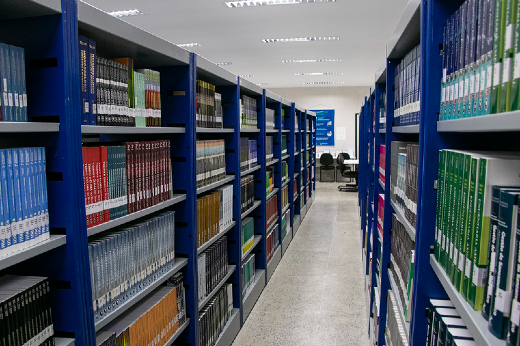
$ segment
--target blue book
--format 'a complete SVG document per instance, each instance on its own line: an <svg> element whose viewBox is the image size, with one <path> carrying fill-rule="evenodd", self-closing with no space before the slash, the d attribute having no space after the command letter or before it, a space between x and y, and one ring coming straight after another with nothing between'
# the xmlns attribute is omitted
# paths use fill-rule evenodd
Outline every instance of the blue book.
<svg viewBox="0 0 520 346"><path fill-rule="evenodd" d="M18 53L16 47L12 46L9 46L11 78L12 84L13 111L14 122L21 122L21 110L19 102L19 88L20 88L19 84Z"/></svg>
<svg viewBox="0 0 520 346"><path fill-rule="evenodd" d="M0 150L0 256L4 256L6 254L7 242L7 237L10 237L9 208L8 202L7 181L7 174L6 170L7 168L6 155L5 150Z"/></svg>
<svg viewBox="0 0 520 346"><path fill-rule="evenodd" d="M88 65L89 63L88 72L88 79L89 87L88 85L89 101L89 125L97 125L97 88L96 83L97 69L97 65L96 61L97 57L96 46L96 42L88 38Z"/></svg>
<svg viewBox="0 0 520 346"><path fill-rule="evenodd" d="M19 174L20 188L19 193L21 205L22 215L22 219L23 227L20 233L18 238L20 250L28 246L28 242L29 238L28 233L30 226L29 215L30 217L29 204L27 193L29 191L28 180L28 165L26 161L25 149L22 148L18 149L12 149L18 151L18 158Z"/></svg>
<svg viewBox="0 0 520 346"><path fill-rule="evenodd" d="M21 71L20 69L21 85L21 98L20 102L22 103L22 116L23 114L22 121L28 122L27 100L26 81L25 60L25 52L24 48L18 48L20 53L20 65Z"/></svg>
<svg viewBox="0 0 520 346"><path fill-rule="evenodd" d="M8 177L10 185L12 204L10 213L11 217L11 233L12 251L18 251L20 246L20 233L23 233L23 216L20 195L20 175L19 168L18 149L8 149Z"/></svg>
<svg viewBox="0 0 520 346"><path fill-rule="evenodd" d="M38 151L38 157L41 191L41 201L42 225L42 229L41 233L42 237L41 241L43 241L50 238L49 216L48 205L47 180L46 182L46 163L45 148L41 147Z"/></svg>
<svg viewBox="0 0 520 346"><path fill-rule="evenodd" d="M89 125L90 121L89 84L89 72L88 43L88 39L82 36L78 36L79 45L80 79L80 89L81 111L82 116L81 121L81 125Z"/></svg>
<svg viewBox="0 0 520 346"><path fill-rule="evenodd" d="M37 192L34 183L34 156L33 154L34 148L26 148L25 151L27 171L28 179L27 178L28 188L26 191L26 195L28 200L29 220L28 229L26 229L26 235L28 243L28 247L35 244L35 233L37 229L35 221L35 210L36 196Z"/></svg>
<svg viewBox="0 0 520 346"><path fill-rule="evenodd" d="M2 120L11 122L15 120L13 116L13 101L11 89L11 76L10 63L9 46L0 42L0 75L1 81L2 103Z"/></svg>
<svg viewBox="0 0 520 346"><path fill-rule="evenodd" d="M33 231L32 238L34 243L38 242L41 234L41 229L42 225L41 218L41 186L39 182L38 161L38 154L39 148L31 148L30 154L31 156L31 178L33 190L33 210L32 212L34 216L33 219Z"/></svg>

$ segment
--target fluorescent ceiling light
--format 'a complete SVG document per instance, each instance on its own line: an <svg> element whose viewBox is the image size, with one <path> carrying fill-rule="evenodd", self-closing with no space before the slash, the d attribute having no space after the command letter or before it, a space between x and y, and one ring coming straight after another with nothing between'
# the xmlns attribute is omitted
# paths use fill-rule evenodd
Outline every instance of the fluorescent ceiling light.
<svg viewBox="0 0 520 346"><path fill-rule="evenodd" d="M118 18L141 15L145 14L136 9L131 9L133 10L129 10L117 11L107 12L107 14L111 15Z"/></svg>
<svg viewBox="0 0 520 346"><path fill-rule="evenodd" d="M279 5L291 5L295 4L314 3L336 2L336 0L252 0L248 1L226 1L225 3L229 8L246 7L264 6Z"/></svg>
<svg viewBox="0 0 520 346"><path fill-rule="evenodd" d="M322 36L318 37L309 37L287 38L280 38L262 39L262 42L267 43L277 43L298 42L305 42L326 41L339 41L341 37L337 36Z"/></svg>
<svg viewBox="0 0 520 346"><path fill-rule="evenodd" d="M196 47L202 46L200 44L196 43L185 43L183 44L178 44L176 45L183 48Z"/></svg>
<svg viewBox="0 0 520 346"><path fill-rule="evenodd" d="M282 60L282 63L310 63L329 62L340 62L343 60L341 59L291 59L287 60Z"/></svg>
<svg viewBox="0 0 520 346"><path fill-rule="evenodd" d="M232 62L219 62L215 64L218 66L223 66L232 65Z"/></svg>
<svg viewBox="0 0 520 346"><path fill-rule="evenodd" d="M267 86L270 84L268 83L258 83L259 86Z"/></svg>
<svg viewBox="0 0 520 346"><path fill-rule="evenodd" d="M239 75L239 77L247 78L248 77L254 77L254 74L241 74L243 75Z"/></svg>
<svg viewBox="0 0 520 346"><path fill-rule="evenodd" d="M311 73L295 73L296 76L314 76L331 75L341 75L344 73L342 72L315 72Z"/></svg>
<svg viewBox="0 0 520 346"><path fill-rule="evenodd" d="M343 84L346 82L306 82L302 84L307 85L322 85L339 84Z"/></svg>

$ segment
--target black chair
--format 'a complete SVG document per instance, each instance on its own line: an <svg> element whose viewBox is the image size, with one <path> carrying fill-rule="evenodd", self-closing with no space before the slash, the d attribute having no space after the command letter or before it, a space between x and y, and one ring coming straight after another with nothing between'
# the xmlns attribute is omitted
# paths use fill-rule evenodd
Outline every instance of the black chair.
<svg viewBox="0 0 520 346"><path fill-rule="evenodd" d="M354 191L354 192L358 190L358 174L357 165L345 164L344 161L349 160L351 156L347 153L340 153L337 158L337 162L338 166L337 167L342 177L352 179L356 182L353 184L351 183L343 185L338 186L339 191Z"/></svg>
<svg viewBox="0 0 520 346"><path fill-rule="evenodd" d="M334 182L336 179L335 173L334 162L333 156L329 153L323 153L320 158L320 180L318 181L322 182L322 176L323 178L322 172L323 170L328 171L332 171L332 172L334 176L332 181L329 182Z"/></svg>

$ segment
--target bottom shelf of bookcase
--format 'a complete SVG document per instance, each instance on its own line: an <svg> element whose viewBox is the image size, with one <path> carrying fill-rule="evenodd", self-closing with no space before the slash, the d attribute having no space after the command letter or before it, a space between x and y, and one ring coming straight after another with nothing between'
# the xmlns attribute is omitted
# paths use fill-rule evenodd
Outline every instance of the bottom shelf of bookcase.
<svg viewBox="0 0 520 346"><path fill-rule="evenodd" d="M302 206L301 208L300 215L301 213L301 218L304 219L306 215L307 211L307 206L306 204Z"/></svg>
<svg viewBox="0 0 520 346"><path fill-rule="evenodd" d="M254 306L265 286L265 270L261 269L255 270L255 281L252 286L248 291L243 299L242 314L242 324L244 323L252 310Z"/></svg>
<svg viewBox="0 0 520 346"><path fill-rule="evenodd" d="M292 230L288 225L287 227L288 229L285 237L282 241L282 246L281 244L282 250L282 256L284 255L289 246L291 242L293 237Z"/></svg>
<svg viewBox="0 0 520 346"><path fill-rule="evenodd" d="M234 340L240 330L241 326L240 321L240 309L234 307L232 316L228 320L214 346L230 346Z"/></svg>
<svg viewBox="0 0 520 346"><path fill-rule="evenodd" d="M480 311L475 311L452 284L450 279L445 273L443 268L436 260L434 255L430 255L430 263L434 271L455 307L477 345L499 346L506 345L506 341L496 338L488 329L488 323L482 316Z"/></svg>
<svg viewBox="0 0 520 346"><path fill-rule="evenodd" d="M365 283L364 287L365 291L365 303L366 307L367 319L370 318L370 294L369 285L370 279L368 275L366 275L365 278Z"/></svg>
<svg viewBox="0 0 520 346"><path fill-rule="evenodd" d="M293 239L296 234L298 230L301 223L301 219L300 215L296 215L294 216L293 229Z"/></svg>
<svg viewBox="0 0 520 346"><path fill-rule="evenodd" d="M270 261L267 265L266 284L268 283L273 274L281 260L282 256L281 246L279 245L275 251Z"/></svg>
<svg viewBox="0 0 520 346"><path fill-rule="evenodd" d="M397 287L397 283L395 280L393 273L389 270L388 271L388 275L391 288L395 295L399 312L400 315L399 318L402 322L406 329L407 334L409 335L410 327L410 323L406 321L404 313L404 310L400 296L400 292Z"/></svg>
<svg viewBox="0 0 520 346"><path fill-rule="evenodd" d="M187 318L184 324L178 328L178 329L174 334L164 345L167 346L171 346L184 330L189 326L190 320L191 319Z"/></svg>
<svg viewBox="0 0 520 346"><path fill-rule="evenodd" d="M55 343L55 346L74 346L75 344L75 339L69 338L62 338L58 337L54 339Z"/></svg>
<svg viewBox="0 0 520 346"><path fill-rule="evenodd" d="M203 300L199 301L198 307L200 311L213 297L226 282L231 276L235 271L236 267L235 265L229 265L227 266L228 268L227 273L224 277L217 285Z"/></svg>

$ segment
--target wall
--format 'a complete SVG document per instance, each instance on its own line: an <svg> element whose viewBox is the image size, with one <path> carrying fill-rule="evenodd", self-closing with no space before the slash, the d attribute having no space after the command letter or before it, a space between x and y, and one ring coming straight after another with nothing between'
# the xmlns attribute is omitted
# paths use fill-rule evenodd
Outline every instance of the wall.
<svg viewBox="0 0 520 346"><path fill-rule="evenodd" d="M301 88L274 88L270 90L286 99L290 100L305 109L335 109L335 147L318 146L317 152L327 149L333 152L347 152L353 156L355 145L355 114L359 112L365 97L369 95L370 91L370 87L318 87L314 88L303 87ZM338 140L337 135L338 127L346 127L346 140Z"/></svg>

